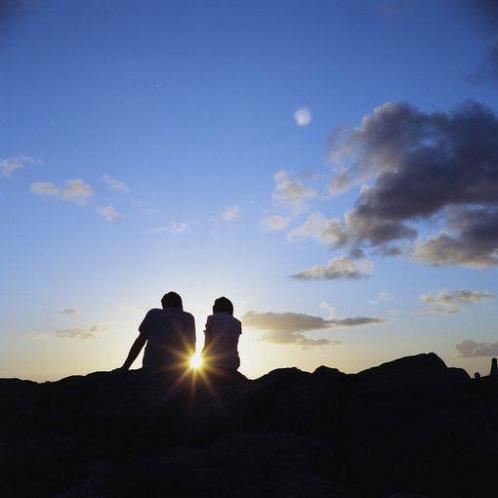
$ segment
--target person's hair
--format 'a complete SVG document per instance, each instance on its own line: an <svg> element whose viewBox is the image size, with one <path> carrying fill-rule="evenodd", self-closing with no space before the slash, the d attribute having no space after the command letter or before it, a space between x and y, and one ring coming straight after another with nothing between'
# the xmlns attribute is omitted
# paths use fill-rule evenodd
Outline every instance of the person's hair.
<svg viewBox="0 0 498 498"><path fill-rule="evenodd" d="M183 305L181 296L177 293L172 291L167 293L162 297L161 302L163 308L177 308L181 310L183 310Z"/></svg>
<svg viewBox="0 0 498 498"><path fill-rule="evenodd" d="M224 297L219 297L221 298L216 299L214 304L213 307L213 313L215 314L221 312L227 312L233 315L234 308L232 303L228 298Z"/></svg>

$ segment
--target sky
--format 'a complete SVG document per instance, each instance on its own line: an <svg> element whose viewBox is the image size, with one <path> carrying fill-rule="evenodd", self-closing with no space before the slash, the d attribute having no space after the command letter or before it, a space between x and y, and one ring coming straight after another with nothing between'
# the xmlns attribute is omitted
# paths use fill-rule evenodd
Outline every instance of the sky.
<svg viewBox="0 0 498 498"><path fill-rule="evenodd" d="M229 296L244 327L240 341L241 371L252 379L276 368L294 366L310 372L322 364L352 373L405 355L434 351L449 365L487 374L492 356L498 356L497 312L498 308L498 7L495 1L437 0L187 1L73 0L0 0L0 375L41 381L120 367L147 310L159 306L163 293L175 289L196 319L198 348L202 348L204 324L216 297Z"/></svg>

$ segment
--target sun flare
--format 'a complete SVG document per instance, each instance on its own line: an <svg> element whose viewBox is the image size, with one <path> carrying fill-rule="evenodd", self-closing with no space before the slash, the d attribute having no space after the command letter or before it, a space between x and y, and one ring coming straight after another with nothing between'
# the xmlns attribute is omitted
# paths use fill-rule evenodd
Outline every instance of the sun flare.
<svg viewBox="0 0 498 498"><path fill-rule="evenodd" d="M202 368L202 359L200 355L195 354L195 355L192 356L190 360L190 368L194 370L198 370Z"/></svg>

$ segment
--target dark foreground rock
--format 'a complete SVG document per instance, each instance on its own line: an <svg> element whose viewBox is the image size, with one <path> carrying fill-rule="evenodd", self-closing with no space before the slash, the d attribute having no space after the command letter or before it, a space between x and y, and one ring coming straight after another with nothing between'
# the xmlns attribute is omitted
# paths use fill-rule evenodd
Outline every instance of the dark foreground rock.
<svg viewBox="0 0 498 498"><path fill-rule="evenodd" d="M135 370L127 373L101 372L41 384L13 379L0 379L0 464L1 496L59 497L122 497L151 496L219 498L285 497L382 498L394 497L471 498L493 496L498 468L498 379L491 377L472 379L461 369L448 368L435 354L424 354L396 360L351 376L324 366L309 374L294 368L276 370L254 381L240 376L222 379L190 374L180 381Z"/></svg>

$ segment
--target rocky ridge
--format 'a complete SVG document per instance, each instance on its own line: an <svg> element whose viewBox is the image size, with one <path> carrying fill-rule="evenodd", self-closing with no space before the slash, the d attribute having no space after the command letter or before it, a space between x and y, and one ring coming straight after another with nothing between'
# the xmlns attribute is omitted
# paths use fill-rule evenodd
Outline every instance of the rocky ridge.
<svg viewBox="0 0 498 498"><path fill-rule="evenodd" d="M293 368L277 369L253 381L241 375L225 378L207 378L191 373L180 383L164 375L133 371L125 373L99 372L40 384L16 379L0 379L0 473L3 496L54 496L58 498L156 496L206 498L294 497L369 498L405 497L474 498L489 496L498 467L498 381L496 377L470 378L464 370L447 367L437 355L431 353L398 359L356 374L347 374L324 366L310 373Z"/></svg>

